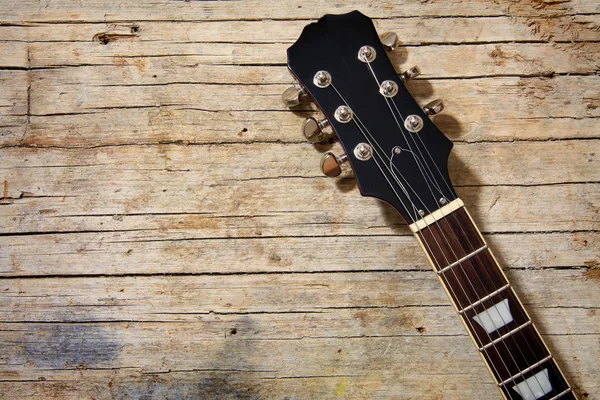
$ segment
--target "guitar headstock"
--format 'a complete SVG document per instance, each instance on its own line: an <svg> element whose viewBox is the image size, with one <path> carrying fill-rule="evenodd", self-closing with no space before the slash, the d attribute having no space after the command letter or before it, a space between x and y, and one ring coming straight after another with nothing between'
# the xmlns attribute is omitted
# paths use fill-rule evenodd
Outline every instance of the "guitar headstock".
<svg viewBox="0 0 600 400"><path fill-rule="evenodd" d="M448 176L447 163L452 144L431 121L429 116L440 110L442 103L433 103L422 109L405 88L404 82L419 72L417 68L398 75L388 57L382 41L386 42L386 48L393 48L396 41L395 35L388 34L380 39L371 20L356 10L344 15L328 15L305 27L299 39L288 50L288 67L300 86L299 92L290 88L284 95L284 99L291 107L303 98L310 98L325 115L326 121L320 123L310 118L305 122L304 131L308 139L315 142L323 139L322 130L326 125L331 126L346 154L338 157L326 153L321 167L328 176L339 172L339 164L347 159L352 166L362 195L379 198L395 207L410 224L457 198Z"/></svg>

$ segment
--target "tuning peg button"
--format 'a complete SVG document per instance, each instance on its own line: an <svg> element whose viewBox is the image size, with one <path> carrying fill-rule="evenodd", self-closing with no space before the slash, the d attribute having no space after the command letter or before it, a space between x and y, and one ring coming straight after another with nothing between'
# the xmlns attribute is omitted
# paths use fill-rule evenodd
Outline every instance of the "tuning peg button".
<svg viewBox="0 0 600 400"><path fill-rule="evenodd" d="M347 154L343 154L338 157L336 157L333 153L329 152L322 157L320 165L322 173L329 177L336 177L340 175L342 171L342 164L348 160Z"/></svg>
<svg viewBox="0 0 600 400"><path fill-rule="evenodd" d="M437 99L430 102L423 107L423 111L428 115L430 116L434 116L440 113L444 108L444 106L442 100L438 99Z"/></svg>
<svg viewBox="0 0 600 400"><path fill-rule="evenodd" d="M284 104L288 107L293 107L297 106L307 98L306 90L303 88L298 89L296 86L291 86L285 90L282 95L282 100Z"/></svg>
<svg viewBox="0 0 600 400"><path fill-rule="evenodd" d="M319 121L312 117L308 117L303 123L302 130L303 135L308 141L312 143L316 143L323 142L326 136L326 135L322 130L328 126L329 126L329 121L326 119Z"/></svg>
<svg viewBox="0 0 600 400"><path fill-rule="evenodd" d="M396 33L392 32L385 32L387 33L383 33L380 37L381 42L383 46L386 51L392 51L396 49L399 43L398 35Z"/></svg>
<svg viewBox="0 0 600 400"><path fill-rule="evenodd" d="M415 66L400 74L399 76L402 81L405 82L416 77L420 75L421 73L420 69L416 66Z"/></svg>

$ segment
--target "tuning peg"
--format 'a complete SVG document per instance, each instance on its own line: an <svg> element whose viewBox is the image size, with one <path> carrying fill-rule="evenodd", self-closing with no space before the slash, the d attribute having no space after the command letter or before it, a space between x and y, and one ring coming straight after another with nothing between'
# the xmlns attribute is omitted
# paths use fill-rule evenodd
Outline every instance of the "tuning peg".
<svg viewBox="0 0 600 400"><path fill-rule="evenodd" d="M383 46L386 51L392 51L396 49L399 43L399 40L397 34L393 32L384 32L380 37L381 42Z"/></svg>
<svg viewBox="0 0 600 400"><path fill-rule="evenodd" d="M312 117L307 117L303 123L302 127L302 131L304 136L308 141L312 143L316 143L323 142L326 136L325 132L322 130L328 126L329 126L329 121L326 119L319 121Z"/></svg>
<svg viewBox="0 0 600 400"><path fill-rule="evenodd" d="M346 154L343 154L338 157L336 157L333 153L329 152L322 157L320 164L321 170L326 176L331 177L336 177L340 175L342 171L341 165L345 162L347 162L348 158Z"/></svg>
<svg viewBox="0 0 600 400"><path fill-rule="evenodd" d="M415 66L400 74L399 76L402 81L405 82L420 75L421 73L420 69L416 66Z"/></svg>
<svg viewBox="0 0 600 400"><path fill-rule="evenodd" d="M291 86L285 90L282 95L282 100L284 104L288 107L294 107L298 105L306 99L307 94L304 88L299 89L295 86Z"/></svg>
<svg viewBox="0 0 600 400"><path fill-rule="evenodd" d="M430 102L423 107L423 111L428 115L430 116L434 116L440 113L444 108L444 106L442 100L438 99L437 99Z"/></svg>

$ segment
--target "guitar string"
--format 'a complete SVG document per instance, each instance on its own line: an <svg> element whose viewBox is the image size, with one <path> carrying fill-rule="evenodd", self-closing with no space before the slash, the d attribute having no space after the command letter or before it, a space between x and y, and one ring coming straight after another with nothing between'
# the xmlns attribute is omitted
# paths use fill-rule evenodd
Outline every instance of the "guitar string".
<svg viewBox="0 0 600 400"><path fill-rule="evenodd" d="M419 153L423 159L423 163L427 168L432 177L435 175L431 170L429 166L430 164L425 161L425 157L421 151L421 148L424 149L429 159L449 192L451 192L451 188L449 183L445 176L441 172L434 160L428 148L424 143L421 135L412 135L408 135L413 141ZM463 236L466 240L470 248L473 248L473 243L465 231L463 225L459 223L458 219L455 213L450 213L450 216L458 226ZM535 352L531 346L530 341L526 339L525 335L523 331L519 331L519 334L525 342L529 351L535 359ZM542 349L547 349L537 331L534 337ZM396 103L392 101L394 107L404 122L403 117ZM488 280L492 281L492 278L487 268L483 268ZM445 217L443 220L450 230L452 228L449 221ZM483 255L483 253L478 253L472 258L480 260ZM421 142L421 147L416 142L415 137ZM524 307L518 304L521 308L524 312ZM500 315L503 322L505 322L503 317ZM510 291L516 296L513 290ZM525 311L525 315L530 319ZM441 191L441 190L438 185L438 190Z"/></svg>
<svg viewBox="0 0 600 400"><path fill-rule="evenodd" d="M384 98L406 143L409 147L414 158L417 159L417 155L412 149L409 141L406 137L404 132L390 105L387 97ZM476 300L472 301L470 296L465 289L457 275L456 269L452 269L451 272L467 300L468 304L473 304ZM447 244L453 255L455 260L461 259L455 253L438 221L435 221L439 228L443 239ZM448 257L440 245L435 235L432 234L432 237L436 243L443 257L446 261L444 265L450 265L451 263L448 259ZM466 316L460 316L467 324L471 330L477 336L478 341L482 342L470 319ZM505 361L502 357L498 348L494 345L493 347L505 370L510 371ZM507 344L503 342L504 347L515 365L520 371L521 369L516 361ZM476 298L478 293L466 272L462 271ZM371 67L370 62L366 63L379 89L380 83ZM444 274L440 274L441 278L445 282L447 287L453 289L449 282L449 278ZM429 248L429 251L435 260L435 263L438 269L442 268L435 254ZM453 290L453 294L461 309L465 307L461 303L459 298ZM427 185L435 203L437 201L436 196L428 183ZM426 176L419 162L415 160L422 175ZM485 330L489 342L493 341L489 333ZM431 212L427 206L421 201L423 205L427 210L429 215ZM484 312L489 316L489 310L484 306ZM496 368L490 356L490 364ZM427 243L426 237L423 233L423 241ZM404 122L403 116L399 113L400 116ZM432 177L434 181L436 177ZM442 217L444 215L442 210ZM459 244L458 238L456 238ZM489 353L487 353L489 358ZM497 371L499 377L500 375Z"/></svg>
<svg viewBox="0 0 600 400"><path fill-rule="evenodd" d="M412 150L410 142L407 138L403 129L392 109L390 103L393 105L404 125L405 119L395 102L384 96L384 98L405 141L409 147L410 152L413 156L421 174L424 178L433 200L439 204L439 202L431 187L427 181L428 177L421 166L416 153ZM511 336L512 341L520 354L521 358L526 364L523 369L516 360L503 339L502 341L515 366L520 371L530 366L530 365L514 335ZM444 198L443 193L437 183L435 176L431 170L414 138L415 135L407 134L412 140L423 161L423 166L427 168L433 182L436 182L436 188ZM442 219L445 223L456 240L463 252L467 253L452 226L446 219L447 216L440 210L443 217ZM438 221L435 221L439 228L445 240L455 259L459 259L445 234L443 229ZM470 258L466 260L476 274L477 278L482 286L486 287L477 269L473 264L473 260ZM524 333L522 330L518 332L526 344L529 351L534 358L537 358L529 342L526 338ZM430 159L434 164L439 174L449 190L450 189L447 181L435 163L428 149L424 146L428 154ZM372 76L377 84L378 89L381 85L380 82L372 68L371 63L367 60L365 60ZM474 286L464 268L462 272L476 295L477 291ZM459 223L454 213L450 213L453 217L461 229L471 247L473 246L470 240ZM498 328L496 330L508 324L500 312L497 312L503 324ZM485 312L488 317L492 320L488 309L482 301L483 310L482 313ZM488 271L484 267L484 271L490 281L493 281ZM536 375L534 375L535 379L540 387L542 387ZM468 296L465 292L465 294L468 300L472 305L472 303ZM447 262L447 258L442 249L442 253ZM479 259L481 253L476 254L476 258ZM492 340L490 335L485 329L489 339ZM423 142L419 135L416 135L422 143L423 145ZM527 381L527 386L531 389ZM475 310L479 305L472 309ZM455 279L457 275L454 273ZM494 322L494 327L497 327ZM536 339L540 340L537 336ZM434 238L436 237L432 234Z"/></svg>
<svg viewBox="0 0 600 400"><path fill-rule="evenodd" d="M427 169L433 180L436 175L432 172L421 151L421 147L418 146L414 137L417 136L428 156L430 160L434 165L439 175L446 186L451 192L450 187L444 175L442 174L430 153L428 148L424 144L420 135L408 135L412 140L421 157L423 160L423 164ZM520 330L518 333L519 335L525 343L530 355L535 359L537 358L535 352L526 337L524 331ZM477 253L473 259L469 258L467 261L471 267L476 272L478 280L479 280L482 286L485 286L479 274L472 261L479 260L483 255L483 253ZM473 249L473 244L464 230L463 226L459 223L458 219L454 213L449 213L459 227L469 246ZM521 348L514 335L511 336L513 342L517 348L525 364L525 369L531 365L525 356ZM391 102L404 124L404 118L397 105L394 101L389 101L386 99L389 108L389 103ZM457 240L458 238L447 218L442 219ZM485 274L490 281L494 281L493 280L487 268L483 268ZM410 149L410 143L408 142L400 124L396 121L403 135L404 140L406 141ZM537 342L541 344L541 348L546 348L538 335L534 335ZM371 72L378 85L380 85L369 62L368 65ZM502 321L504 327L507 324L502 314L498 313L498 315ZM489 318L489 311L485 308L484 303L480 304L484 306L484 310ZM464 252L465 250L460 241L456 241ZM516 367L521 369L521 366L513 359ZM535 379L540 387L542 386L536 376ZM430 191L435 201L436 199L430 187ZM450 247L451 250L455 256L454 250ZM436 185L439 191L442 190ZM553 386L551 391L554 391ZM466 275L465 271L462 272ZM478 307L474 307L475 310ZM444 216L443 211L442 214Z"/></svg>
<svg viewBox="0 0 600 400"><path fill-rule="evenodd" d="M446 178L439 169L427 147L424 143L420 135L410 135L424 160L425 158L420 151L420 148L416 142L414 136L419 140L429 159L434 166L446 187L450 192L451 190L450 185ZM473 243L465 231L463 225L459 223L458 219L454 212L449 214L458 226L464 238L465 237L469 247L473 249ZM519 334L523 340L525 342L530 353L535 358L537 358L535 352L530 343L526 338L524 332L521 330ZM540 336L536 331L534 335L535 340L542 349L547 349ZM489 280L492 281L492 278L488 269L484 268L484 272ZM531 321L523 306L519 302L518 306L524 311L525 316ZM477 253L473 259L481 260L482 253ZM392 103L400 115L401 115L400 111L394 101ZM446 224L451 230L450 222L443 218ZM511 287L511 291L516 298L516 295ZM553 386L552 387L552 392L556 392ZM429 164L425 162L425 165L429 168ZM504 324L504 318L500 315L500 316ZM540 381L536 379L538 385ZM496 264L499 270L501 268ZM430 169L430 173L433 175Z"/></svg>
<svg viewBox="0 0 600 400"><path fill-rule="evenodd" d="M472 242L466 234L462 225L454 213L445 216L442 210L441 213L444 218L436 222L442 233L445 236L443 229L440 225L440 223L444 223L456 239L458 244L465 254L467 253L462 244L458 239L458 236L452 227L448 218L450 216L460 228L464 237L467 241L469 248L473 249L474 247ZM516 368L520 371L529 367L532 363L529 362L521 346L516 339L516 335L511 335L511 340L517 349L521 357L522 362L526 365L522 368L521 363L516 360L510 352L511 358ZM474 263L475 260L480 260L484 253L480 252L472 258L465 260L475 273L482 287L486 287L479 272ZM534 359L538 358L533 350L529 341L526 337L524 331L520 330L518 334L526 345L528 352ZM434 176L426 161L424 156L414 138L415 135L408 135L412 140L420 155L423 159L423 163L431 175ZM489 309L485 307L486 302L491 302L491 299L489 299L473 308L473 310L477 312L480 306L483 308L483 312L491 319ZM497 330L508 324L503 315L498 312L502 325L495 330ZM483 268L484 273L490 282L494 281L487 268ZM401 113L396 104L392 101L392 104L404 123L404 118ZM467 273L463 268L462 272L469 281L473 290L477 292L470 281ZM449 247L455 259L459 258L452 247ZM429 155L431 162L435 163L428 150L426 149ZM410 144L403 133L403 137L411 148ZM438 170L439 175L445 180L444 176ZM435 201L435 196L430 188L430 191ZM534 377L538 384L540 383L537 377ZM540 341L536 334L536 341ZM422 140L419 135L418 136L422 144ZM495 322L493 327L496 327ZM504 346L509 350L508 349L507 345Z"/></svg>
<svg viewBox="0 0 600 400"><path fill-rule="evenodd" d="M419 153L423 159L423 164L428 170L431 175L431 179L424 171L420 161L413 150L410 151L414 158L419 170L423 176L434 201L438 201L436 197L427 181L429 179L435 182L435 177L431 170L425 161L420 149L416 144L413 137L413 141ZM406 143L408 144L409 148L411 147L410 142L406 137L402 128L392 110L389 104L389 100L386 98L386 102L401 132ZM518 364L513 355L508 348L507 344L504 341L503 343L515 366L519 371L523 369ZM516 341L514 337L512 337L512 340L515 344L522 358L527 364L525 368L529 365L521 349ZM476 295L477 291L473 284L465 271L463 269L463 273L467 279L468 282ZM450 230L457 240L457 243L462 247L462 245L456 236L456 234L449 223L449 222L444 219ZM477 271L472 264L471 260L467 260L476 274L482 286L485 287ZM367 62L372 75L376 82L379 88L380 84L379 81L375 75L371 67L369 62ZM436 220L436 223L440 229L440 231L446 242L449 243L448 239L445 235L443 228L439 224ZM398 113L403 121L404 123L404 118L394 102L392 102ZM464 288L460 287L470 303L472 304L468 294L464 290ZM480 304L484 307L484 311L489 318L489 310L486 308L484 303ZM459 259L451 246L448 246L453 254L455 259ZM443 193L436 183L436 189L441 193L444 198ZM506 325L506 321L505 321L501 314L500 317L503 322L502 326ZM446 255L442 250L442 254L448 263ZM489 334L486 329L487 336L491 342L491 338ZM453 269L453 274L459 283L455 272ZM506 365L503 359L499 357L503 362L506 369ZM437 243L437 240L433 234L432 236ZM448 282L445 275L444 276L446 283ZM438 263L437 257L433 256L436 258L436 263ZM442 210L442 216L445 217L445 216ZM526 342L530 348L529 343L526 340ZM443 176L440 172L440 174L445 181ZM409 135L410 138L413 135ZM391 160L389 164L392 164ZM438 245L439 248L439 242Z"/></svg>
<svg viewBox="0 0 600 400"><path fill-rule="evenodd" d="M443 239L446 243L451 251L454 259L457 260L461 258L456 255L444 231L439 223L439 221L435 221L436 224L440 229ZM386 96L385 100L402 134L405 141L408 145L410 149L411 147L410 142L407 138L390 105L390 102ZM451 272L455 279L459 284L469 304L472 304L473 302L470 297L471 297L463 287L455 269L452 269ZM476 298L478 292L471 280L464 269L463 274L465 277ZM519 370L520 368L509 348L507 344L503 342L504 348L505 346L507 352L510 356L513 363ZM369 62L366 62L372 75L376 82L378 87L380 87L380 83L371 67ZM501 357L498 348L494 347L499 358L501 361L507 371L508 369L505 360ZM439 244L438 245L440 248L441 253L446 262L445 265L450 265L448 257ZM446 283L446 286L450 287L449 280L445 274L441 275L443 279ZM429 189L434 201L437 201L435 195L431 189L432 188L428 185ZM489 310L482 304L485 312L487 316L491 318L489 315ZM489 341L492 342L492 339L489 332L485 330ZM462 309L464 307L458 297L456 299ZM454 234L455 238L460 246L460 242L452 230L449 230ZM436 259L436 264L440 264L437 258L432 252L432 256ZM437 238L432 233L432 239L433 237L437 244ZM425 174L421 168L419 167L421 174L425 176ZM400 118L404 121L404 118L399 111ZM485 287L479 276L478 277L482 286ZM411 149L414 157L416 157L416 153ZM467 316L462 318L470 322ZM422 237L426 240L424 233ZM494 364L491 359L490 358L490 363ZM445 216L442 210L442 216ZM463 252L467 253L463 248ZM472 328L473 324L469 324ZM434 179L436 177L431 177Z"/></svg>
<svg viewBox="0 0 600 400"><path fill-rule="evenodd" d="M372 137L372 136L366 127L362 122L355 112L353 120L367 141L371 144L371 142L363 130L363 127L370 134L368 135ZM478 340L481 341L477 332L473 327L471 321L463 318L463 319L469 326L474 335L477 336ZM331 85L343 102L349 107L349 104L337 89L333 83ZM494 370L497 375L500 376L497 369L496 365L489 363ZM427 247L430 253L432 253L431 248L426 240L422 240ZM448 286L450 290L453 294L456 298L456 294L452 286ZM384 158L374 149L373 153L378 155L382 159ZM494 347L497 353L499 358L504 362L497 349ZM487 347L486 349L483 349L483 352L489 356ZM414 204L409 196L407 200L412 203L414 208ZM459 285L464 293L464 289L459 280ZM393 186L386 177L388 183L393 190ZM437 243L437 239L434 237L437 245L441 250L441 246ZM436 259L436 267L440 268L440 267ZM401 199L398 197L398 200L404 205ZM512 396L509 395L510 399L512 400ZM379 164L376 162L380 170ZM359 125L364 125L362 127ZM398 196L395 190L394 191ZM403 207L406 209L406 206ZM391 173L391 171L387 170ZM505 364L505 368L507 369ZM376 145L379 146L379 144Z"/></svg>

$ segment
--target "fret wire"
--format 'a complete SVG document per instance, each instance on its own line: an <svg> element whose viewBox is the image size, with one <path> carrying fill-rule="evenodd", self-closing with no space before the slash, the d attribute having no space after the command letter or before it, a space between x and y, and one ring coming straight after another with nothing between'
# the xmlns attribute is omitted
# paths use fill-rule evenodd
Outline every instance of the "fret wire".
<svg viewBox="0 0 600 400"><path fill-rule="evenodd" d="M478 305L491 298L508 288L510 287L510 283L509 283L505 285L486 296L482 298L474 303L460 310L459 309L459 314L462 314Z"/></svg>
<svg viewBox="0 0 600 400"><path fill-rule="evenodd" d="M532 323L531 319L523 324L512 330L495 339L491 342L485 345L479 349L481 351L492 346L501 341L511 336L532 324Z"/></svg>
<svg viewBox="0 0 600 400"><path fill-rule="evenodd" d="M484 247L479 248L476 250L456 261L437 272L439 274L441 274L454 267L460 264L481 252L488 249L487 245L482 246Z"/></svg>
<svg viewBox="0 0 600 400"><path fill-rule="evenodd" d="M521 340L525 342L527 348L533 357L536 357L536 353L531 347L530 343L525 337L522 329L526 326L522 326L502 336L499 341L497 338L494 342L498 343L501 339L506 347L506 343L503 341L507 338L510 337L517 348L523 359L527 364L528 358L524 354L516 339L515 333L520 333ZM459 222L457 217L455 213L451 213L454 220L460 228L468 243L472 246L472 243L468 236L464 230L463 225ZM548 351L546 347L540 337L537 331L533 332L535 337L541 345L542 349ZM488 268L483 268L488 278L491 279ZM531 325L533 321L529 320L525 325ZM470 221L474 229L477 229L471 219ZM539 386L540 383L537 377L535 379ZM513 358L513 361L518 368L519 366ZM446 221L449 228L452 229L448 221ZM524 311L523 306L519 303L520 308ZM493 264L499 269L500 267L495 263ZM504 318L500 316L500 317L504 323ZM487 344L488 347L494 343ZM469 259L469 263L473 266L470 261ZM528 388L530 383L527 383ZM551 390L554 391L554 386ZM489 361L492 362L491 358Z"/></svg>
<svg viewBox="0 0 600 400"><path fill-rule="evenodd" d="M519 364L514 357L508 348L508 346L502 339L503 343L513 362L515 366L515 367L519 368ZM524 361L527 362L527 358L524 355L520 347L516 341L515 338L510 335ZM425 181L429 190L434 198L435 200L435 196L432 191L427 181L427 177L423 172L420 165L418 163L419 170L425 179ZM477 291L473 285L466 272L463 269L463 273L464 273L466 278L474 292L477 293ZM394 117L394 118L403 136L407 142L410 150L411 147L409 142L407 141L402 128L398 122L395 116ZM379 81L376 77L374 72L370 64L370 62L367 62L370 71L378 85L379 87ZM460 241L456 235L456 234L452 228L446 220L446 222L450 229L450 230L457 240L457 241L461 248L463 247L460 243ZM395 103L392 101L401 119L404 121L404 118ZM443 229L440 229L440 231L444 237L444 238L449 245L450 243L445 236ZM466 260L468 260L468 263L472 266L470 267L475 268L470 260L470 256L467 256ZM453 246L449 246L451 251L456 259L456 255L452 247ZM478 278L480 282L483 286L485 286L481 280L481 278L477 272L476 273ZM488 316L489 318L489 312L485 306L484 307L484 311ZM499 314L500 317L504 324L505 326L507 322L503 320L505 319ZM504 360L500 357L504 365L508 372L508 368L504 362ZM458 282L458 278L456 276L456 272L452 271L455 278ZM490 334L489 334L486 329L486 333L488 334L488 338L491 340ZM389 108L389 102L387 98L386 97L386 102ZM468 294L465 291L465 297L469 298ZM456 265L460 264L463 260L459 260L459 261ZM419 146L416 146L419 152L420 154L420 150ZM442 253L444 256L444 258L446 258L444 253L442 249ZM531 352L531 348L527 342L527 344ZM486 274L489 273L487 272L489 271L485 270ZM529 383L527 383L528 388L529 387ZM435 222L439 225L438 221ZM390 106L390 110L393 112ZM451 269L453 267L451 267L447 269ZM490 278L489 274L488 274L488 278ZM411 151L413 154L414 156L414 152ZM423 157L422 154L421 152L421 157ZM443 216L443 212L441 209L442 214ZM435 236L432 235L434 238L435 240ZM441 271L437 273L440 274ZM499 351L496 348L497 352ZM461 283L461 287L462 289L462 285ZM536 382L537 380L537 376L536 378ZM437 238L436 241L437 243ZM464 247L463 250L464 252ZM477 254L476 252L475 255ZM509 336L504 336L507 337Z"/></svg>
<svg viewBox="0 0 600 400"><path fill-rule="evenodd" d="M548 400L556 400L565 395L571 392L572 392L572 388L569 387L569 388L555 396Z"/></svg>
<svg viewBox="0 0 600 400"><path fill-rule="evenodd" d="M461 231L470 245L472 245L470 240L464 229L463 224L459 223L457 216L453 213L452 217L459 227ZM524 341L530 353L535 357L536 353L532 348L530 342L526 339L522 330L520 330L521 341ZM534 336L537 341L541 346L541 348L546 350L546 352L550 353L545 344L534 326ZM468 217L471 224L481 238L481 235L475 224L472 220L467 210L466 213ZM520 347L516 341L516 336L511 336L513 341L517 346L522 356L527 360L521 350ZM518 305L523 311L527 317L531 320L520 301L518 301ZM494 262L494 266L500 270L503 276L504 276L499 265L497 263L495 259L492 254ZM483 268L488 278L492 278L491 277L487 268ZM518 299L518 296L513 292L514 296ZM536 378L536 382L539 384L537 377ZM554 391L554 388L551 389Z"/></svg>
<svg viewBox="0 0 600 400"><path fill-rule="evenodd" d="M550 355L537 362L524 370L523 370L507 379L500 383L497 385L501 387L515 380L539 366L551 359L552 359L552 355Z"/></svg>
<svg viewBox="0 0 600 400"><path fill-rule="evenodd" d="M506 348L505 338L506 340L509 336L517 348L524 362L528 364L528 357L526 357L516 339L515 333L522 332L521 330L524 326L520 327L522 328L509 333L510 334L503 335L501 339ZM472 245L471 241L466 233L463 228L463 224L459 223L457 215L454 213L452 213L452 218L456 221L468 242ZM529 343L521 333L522 342L524 341L528 349L535 358L537 353L533 351ZM515 359L512 357L512 353L507 350L511 356L516 367L521 369L520 363L517 363ZM488 268L483 268L486 275L491 279ZM500 342L500 340L496 340L484 347L488 348L491 345ZM484 302L480 302L470 309L472 309ZM448 221L444 221L448 224L449 229L452 229ZM500 316L500 317L504 323L504 318ZM491 363L494 361L490 359L489 362ZM532 322L530 321L526 324L528 325ZM470 260L471 267L473 267ZM495 266L499 268L496 263ZM529 382L527 385L529 386ZM537 382L537 376L536 379Z"/></svg>

